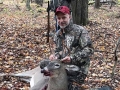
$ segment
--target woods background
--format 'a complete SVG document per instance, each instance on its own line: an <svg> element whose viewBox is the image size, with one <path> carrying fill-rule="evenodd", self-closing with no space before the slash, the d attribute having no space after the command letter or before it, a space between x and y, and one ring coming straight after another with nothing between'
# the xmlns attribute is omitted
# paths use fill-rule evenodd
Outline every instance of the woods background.
<svg viewBox="0 0 120 90"><path fill-rule="evenodd" d="M47 14L46 10L47 6L47 1L43 1L43 5L36 4L35 2L31 3L30 4L30 9L27 8L26 5L25 1L15 0L0 0L0 54L0 90L29 90L30 84L21 80L17 77L13 77L8 75L11 73L17 73L27 71L32 69L39 65L40 60L49 56L50 55L50 51L49 44L46 43L47 38L43 35L47 32ZM91 2L89 2L88 9L88 21L87 25L84 26L89 32L91 36L93 42L93 46L95 50L94 54L91 58L91 63L88 76L86 79L85 84L83 84L83 87L87 90L88 88L99 87L107 85L113 88L113 90L120 90L120 45L118 45L117 54L117 59L118 59L113 77L111 77L111 76L115 61L115 55L114 53L116 45L117 45L118 39L120 36L120 4L119 6L120 1L118 0L116 4L114 4L111 9L110 6L111 4L107 3L101 3L99 8L97 10L95 7L95 1L91 0ZM55 25L54 14L53 12L50 12L50 32L54 32ZM51 38L50 39L50 46L52 50L52 48L53 42Z"/></svg>

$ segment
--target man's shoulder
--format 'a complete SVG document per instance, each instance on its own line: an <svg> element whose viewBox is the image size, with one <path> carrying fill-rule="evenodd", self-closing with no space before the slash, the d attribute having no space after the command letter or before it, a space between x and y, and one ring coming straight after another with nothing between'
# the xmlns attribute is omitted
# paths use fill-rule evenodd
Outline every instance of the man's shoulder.
<svg viewBox="0 0 120 90"><path fill-rule="evenodd" d="M73 31L75 31L80 32L84 30L85 30L85 28L79 25L75 24L74 23L72 27Z"/></svg>

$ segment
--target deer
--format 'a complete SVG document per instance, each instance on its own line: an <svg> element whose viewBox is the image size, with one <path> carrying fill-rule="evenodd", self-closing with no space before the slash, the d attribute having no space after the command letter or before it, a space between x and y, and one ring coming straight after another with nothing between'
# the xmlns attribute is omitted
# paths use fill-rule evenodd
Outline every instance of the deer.
<svg viewBox="0 0 120 90"><path fill-rule="evenodd" d="M47 72L45 71L50 72L50 76L47 90L68 90L68 89L67 74L65 68L66 68L66 64L65 64L58 60L54 60L56 61L50 61L50 63L43 69L43 73L44 71Z"/></svg>
<svg viewBox="0 0 120 90"><path fill-rule="evenodd" d="M43 85L47 84L47 89L46 90L68 90L68 80L67 80L67 74L65 69L66 68L66 64L62 63L60 60L53 60L53 61L48 60L48 63L47 66L44 67L43 69L41 69L41 73L46 73L46 72L49 72L50 73L48 77L49 77L48 82L46 83L46 81L43 80L42 81L44 81L43 83L40 81L33 87L30 90L45 90L43 89ZM36 78L39 78L39 77L36 77ZM43 84L45 82L45 84ZM42 85L41 85L42 84Z"/></svg>

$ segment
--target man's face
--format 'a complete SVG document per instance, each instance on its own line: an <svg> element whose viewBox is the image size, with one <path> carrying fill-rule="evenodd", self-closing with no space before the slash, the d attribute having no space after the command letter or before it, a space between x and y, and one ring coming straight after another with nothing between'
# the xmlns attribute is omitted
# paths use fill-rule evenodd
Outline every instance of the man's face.
<svg viewBox="0 0 120 90"><path fill-rule="evenodd" d="M58 25L61 26L59 27L63 29L64 28L70 23L71 16L68 14L64 14L60 12L58 14L57 12L56 19L57 17Z"/></svg>

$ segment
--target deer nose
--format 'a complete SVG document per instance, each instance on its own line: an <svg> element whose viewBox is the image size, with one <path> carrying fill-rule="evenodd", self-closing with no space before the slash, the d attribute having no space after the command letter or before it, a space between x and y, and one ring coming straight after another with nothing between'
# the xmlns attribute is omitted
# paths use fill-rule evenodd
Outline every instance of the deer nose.
<svg viewBox="0 0 120 90"><path fill-rule="evenodd" d="M41 73L45 73L45 69L41 69Z"/></svg>

